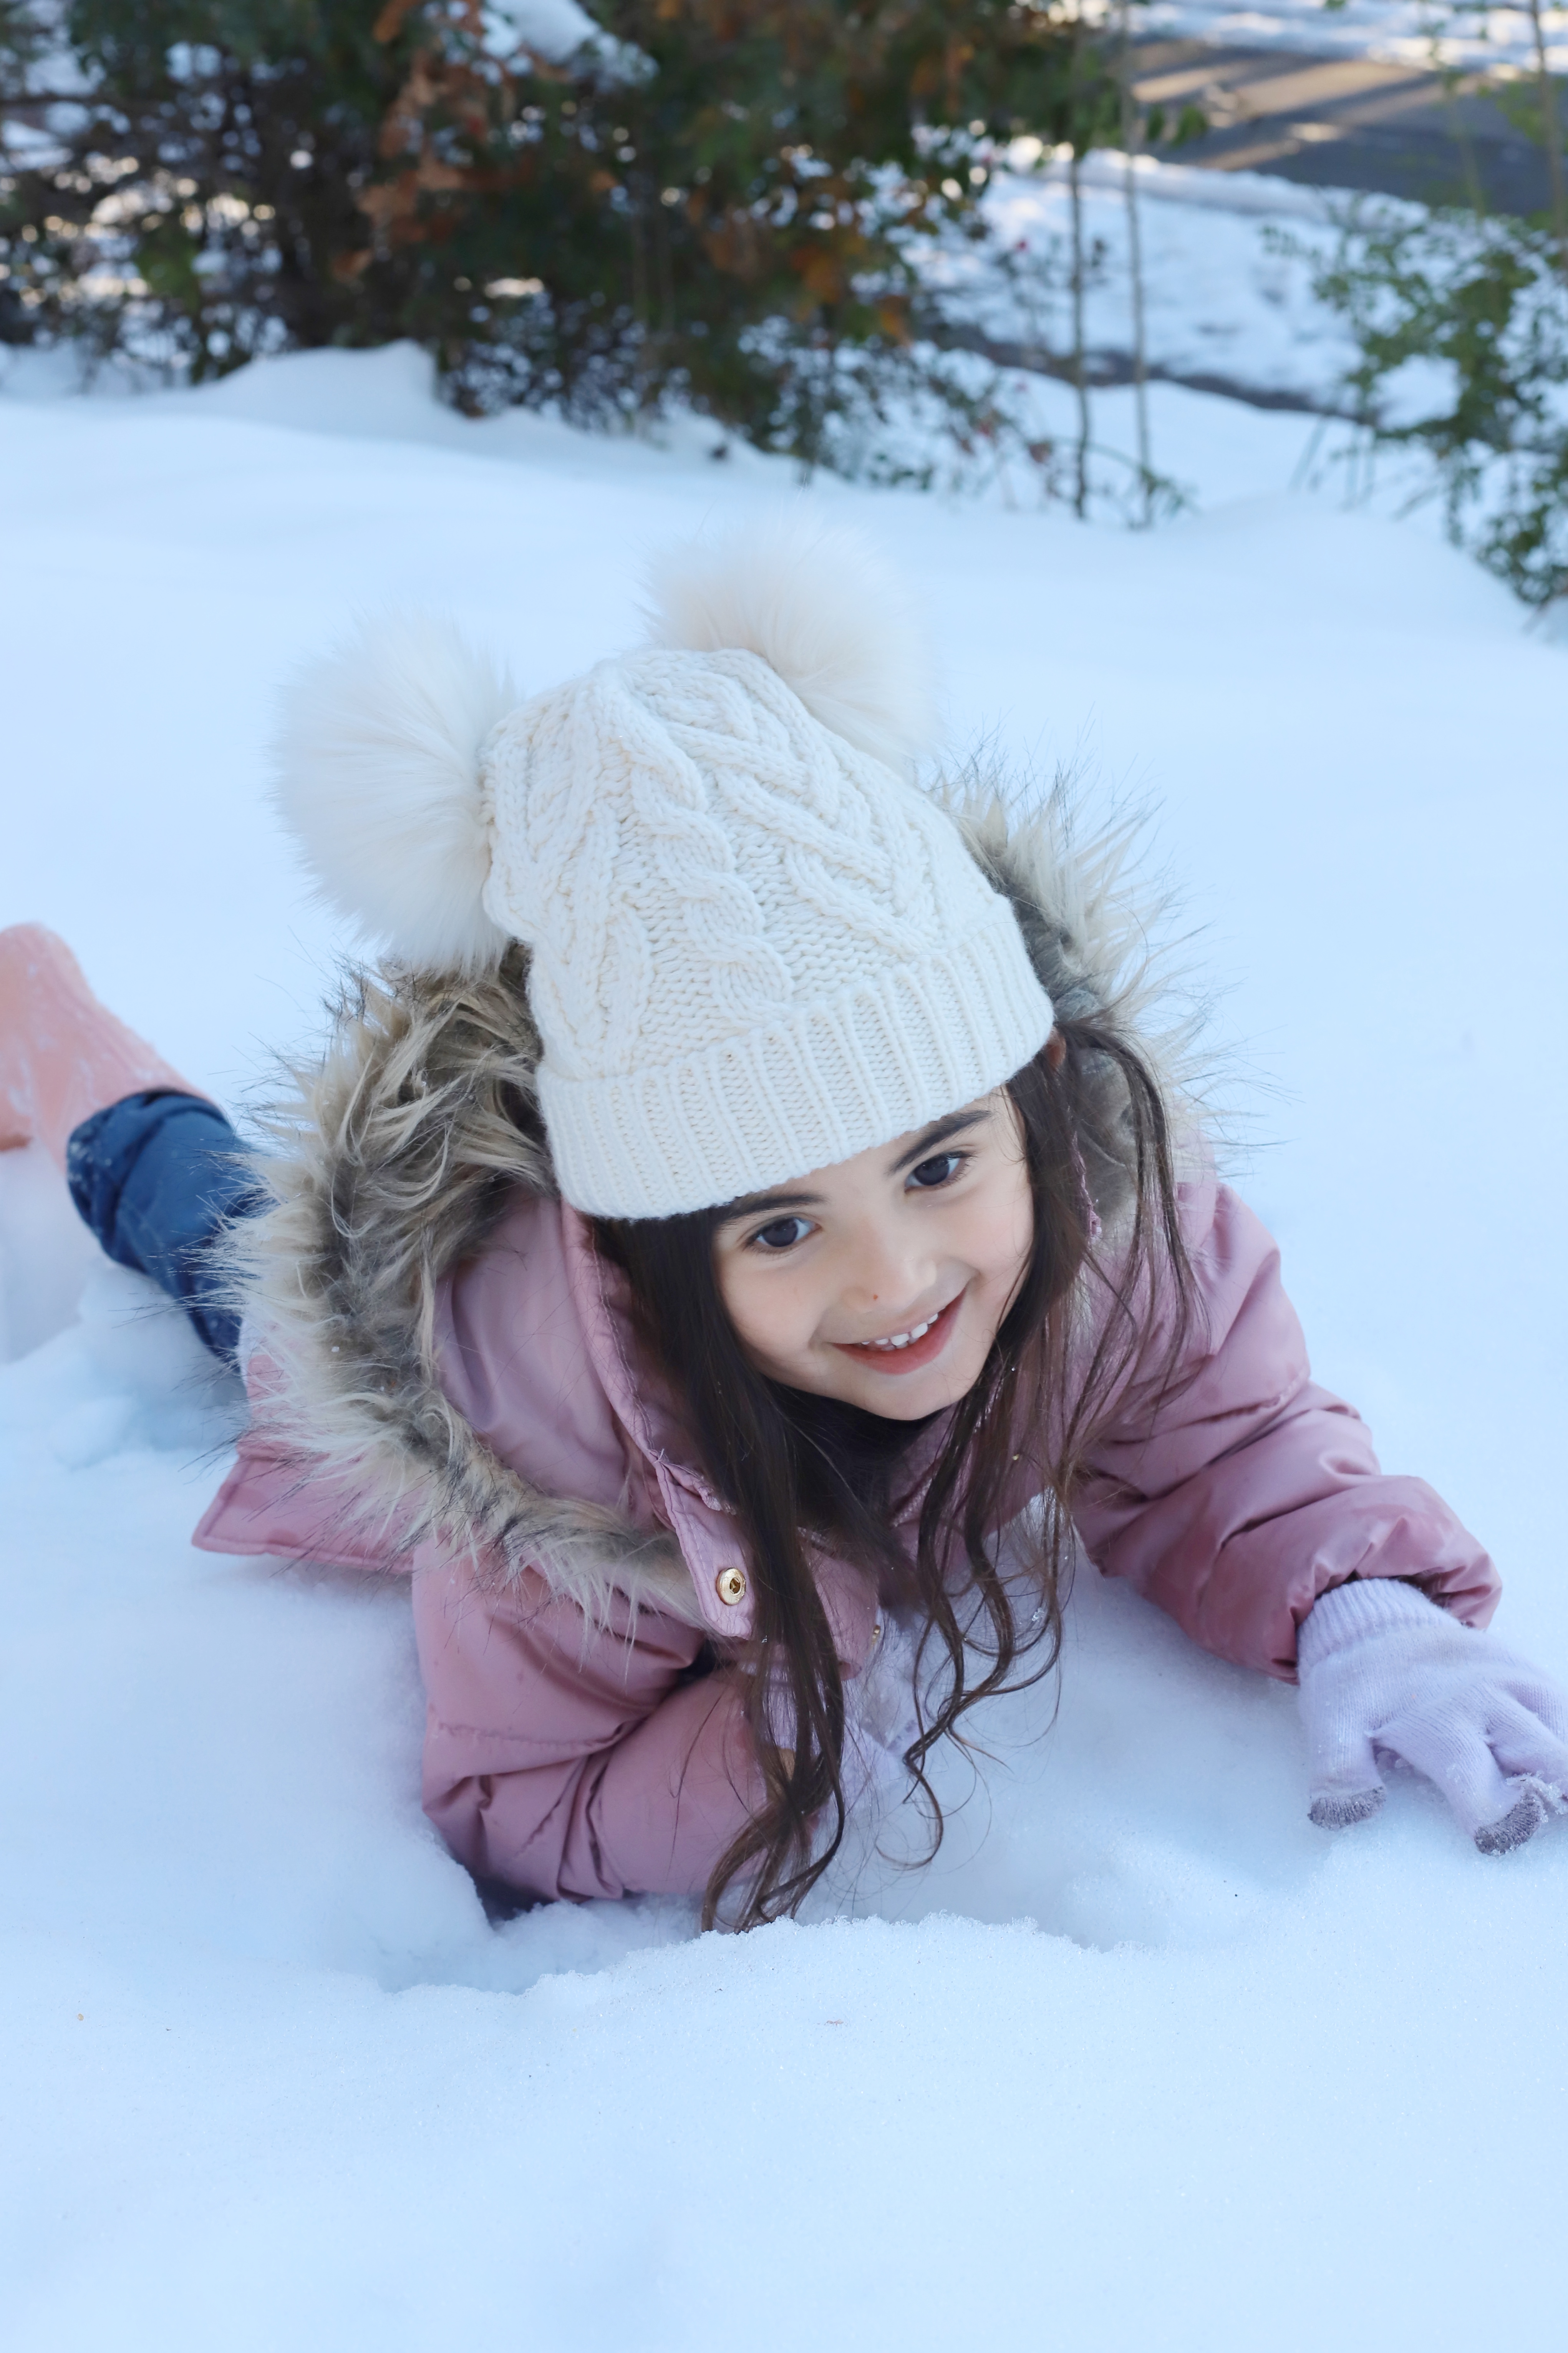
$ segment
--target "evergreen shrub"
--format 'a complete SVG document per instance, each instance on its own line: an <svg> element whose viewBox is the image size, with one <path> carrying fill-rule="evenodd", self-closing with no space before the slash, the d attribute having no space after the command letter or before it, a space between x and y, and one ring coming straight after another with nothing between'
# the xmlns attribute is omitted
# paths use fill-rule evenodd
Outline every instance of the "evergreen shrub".
<svg viewBox="0 0 1568 2353"><path fill-rule="evenodd" d="M1425 452L1453 543L1468 548L1529 606L1542 609L1568 592L1568 259L1552 227L1455 208L1420 215L1363 206L1347 219L1337 252L1317 274L1314 290L1347 322L1358 350L1346 384L1367 436L1377 448Z"/></svg>
<svg viewBox="0 0 1568 2353"><path fill-rule="evenodd" d="M518 38L528 16L468 0L0 0L7 129L0 204L0 340L81 339L95 353L131 352L197 382L272 352L415 339L436 355L449 396L469 412L547 402L584 422L649 413L677 396L764 448L829 461L890 398L936 398L969 431L997 430L986 385L919 336L919 247L939 235L985 236L980 206L994 143L1027 132L1087 145L1114 125L1119 101L1110 66L1057 0L595 0L603 37L553 64Z"/></svg>

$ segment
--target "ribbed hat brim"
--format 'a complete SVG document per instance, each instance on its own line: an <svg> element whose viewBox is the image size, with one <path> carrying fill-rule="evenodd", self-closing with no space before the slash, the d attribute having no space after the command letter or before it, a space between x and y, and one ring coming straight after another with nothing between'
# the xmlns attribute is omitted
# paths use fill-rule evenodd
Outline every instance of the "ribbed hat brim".
<svg viewBox="0 0 1568 2353"><path fill-rule="evenodd" d="M584 1214L625 1219L663 1218L720 1205L833 1164L926 1125L997 1087L1041 1049L1053 1025L1053 1006L1032 966L1011 908L998 897L965 937L896 965L833 1000L795 1008L783 1018L661 1067L576 1081L559 1075L546 1055L539 1074L540 1095L562 1194Z"/></svg>

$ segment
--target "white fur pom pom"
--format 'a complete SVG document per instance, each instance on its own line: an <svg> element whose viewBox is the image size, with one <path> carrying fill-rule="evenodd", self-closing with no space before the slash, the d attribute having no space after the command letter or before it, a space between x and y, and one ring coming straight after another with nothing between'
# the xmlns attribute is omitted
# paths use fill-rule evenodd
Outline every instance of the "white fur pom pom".
<svg viewBox="0 0 1568 2353"><path fill-rule="evenodd" d="M822 525L805 514L783 514L762 527L750 526L715 545L696 544L669 553L651 571L653 642L694 652L741 649L756 652L774 669L822 724L891 767L901 769L931 742L936 733L930 651L900 584L874 551L855 532Z"/></svg>
<svg viewBox="0 0 1568 2353"><path fill-rule="evenodd" d="M480 745L519 698L489 658L468 646L453 624L437 616L404 612L364 622L344 648L304 670L287 691L275 744L275 803L301 846L321 893L401 961L435 969L478 970L497 961L508 939L481 904L492 857L478 765Z"/></svg>

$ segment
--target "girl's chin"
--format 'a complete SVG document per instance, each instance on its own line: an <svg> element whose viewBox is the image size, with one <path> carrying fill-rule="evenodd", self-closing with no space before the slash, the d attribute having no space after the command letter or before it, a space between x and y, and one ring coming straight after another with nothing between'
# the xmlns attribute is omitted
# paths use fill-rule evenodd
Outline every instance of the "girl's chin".
<svg viewBox="0 0 1568 2353"><path fill-rule="evenodd" d="M879 1376L875 1370L854 1367L848 1378L839 1374L830 1393L883 1419L897 1420L921 1419L953 1404L973 1387L982 1369L981 1362L970 1366L952 1361L950 1356L899 1377Z"/></svg>
<svg viewBox="0 0 1568 2353"><path fill-rule="evenodd" d="M862 1392L845 1400L880 1419L893 1421L918 1420L927 1418L955 1401L954 1398L944 1391L928 1398L917 1395L905 1388L894 1398L889 1398L884 1392L874 1397Z"/></svg>

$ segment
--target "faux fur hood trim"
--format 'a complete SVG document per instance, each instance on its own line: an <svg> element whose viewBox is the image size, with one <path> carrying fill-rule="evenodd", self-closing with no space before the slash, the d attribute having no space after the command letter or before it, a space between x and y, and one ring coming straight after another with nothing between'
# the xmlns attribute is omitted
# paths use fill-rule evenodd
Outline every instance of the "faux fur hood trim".
<svg viewBox="0 0 1568 2353"><path fill-rule="evenodd" d="M291 1072L292 1092L268 1113L258 1171L272 1206L237 1226L231 1240L236 1291L278 1374L258 1408L258 1437L297 1463L301 1481L328 1480L342 1516L401 1557L432 1537L505 1575L531 1560L597 1620L616 1594L702 1623L689 1575L672 1538L651 1538L617 1511L542 1493L496 1456L445 1397L435 1374L435 1306L441 1279L485 1243L519 1188L552 1197L557 1189L534 1085L541 1044L527 1007L527 950L514 944L493 972L358 971L347 981L321 1062ZM1011 821L1001 796L971 779L943 795L979 865L1015 907L1032 961L1061 1018L1092 1016L1133 1044L1163 1085L1173 1134L1192 1129L1181 1070L1187 1033L1151 1027L1149 1008L1161 993L1149 959L1147 912L1125 880L1134 833L1127 826L1079 847L1061 790L1024 823ZM1110 1239L1132 1203L1124 1082L1114 1061L1103 1057L1084 1085L1079 1134L1089 1194Z"/></svg>

